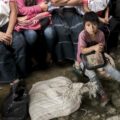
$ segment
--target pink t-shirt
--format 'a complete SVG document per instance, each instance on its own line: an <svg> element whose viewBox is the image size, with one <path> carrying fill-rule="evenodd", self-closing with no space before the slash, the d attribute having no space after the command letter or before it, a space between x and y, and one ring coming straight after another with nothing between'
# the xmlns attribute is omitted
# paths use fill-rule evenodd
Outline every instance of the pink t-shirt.
<svg viewBox="0 0 120 120"><path fill-rule="evenodd" d="M41 3L45 1L46 0L36 0L36 4L38 5L28 6L27 5L26 7L25 2L24 0L15 0L17 1L18 11L18 16L26 16L26 19L22 21L18 21L15 27L15 30L19 31L21 30L28 29L37 30L41 28L40 19L44 19L43 18L51 16L49 13L50 12L43 12L39 5Z"/></svg>
<svg viewBox="0 0 120 120"><path fill-rule="evenodd" d="M44 0L36 0L36 4L38 5L28 6L25 5L25 0L16 0L18 8L18 14L21 15L28 15L33 14L37 13L35 14L42 12L42 10L38 4L42 2L44 2Z"/></svg>
<svg viewBox="0 0 120 120"><path fill-rule="evenodd" d="M84 48L92 46L94 44L95 44L102 43L105 45L105 38L104 33L100 30L97 32L96 37L96 41L95 39L94 43L93 42L90 37L87 31L84 30L80 32L82 33L79 34L78 43L77 56L77 60L80 64L81 60L80 57L81 51L81 47L85 47Z"/></svg>

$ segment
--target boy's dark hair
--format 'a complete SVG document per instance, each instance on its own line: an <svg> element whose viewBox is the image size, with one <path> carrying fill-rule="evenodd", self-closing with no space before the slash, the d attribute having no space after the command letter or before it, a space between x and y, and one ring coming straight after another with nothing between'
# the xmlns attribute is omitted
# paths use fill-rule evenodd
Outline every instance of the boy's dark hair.
<svg viewBox="0 0 120 120"><path fill-rule="evenodd" d="M85 13L84 17L83 15L83 20L84 26L87 21L89 21L90 22L99 24L99 20L98 16L95 12L92 11L90 12Z"/></svg>

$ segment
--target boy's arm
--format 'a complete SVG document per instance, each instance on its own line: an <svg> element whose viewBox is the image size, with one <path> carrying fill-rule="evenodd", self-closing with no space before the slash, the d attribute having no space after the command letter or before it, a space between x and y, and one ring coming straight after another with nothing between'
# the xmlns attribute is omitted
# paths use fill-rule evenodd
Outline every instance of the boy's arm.
<svg viewBox="0 0 120 120"><path fill-rule="evenodd" d="M17 13L16 4L15 2L10 2L10 8L11 12L10 10L10 15L8 27L6 33L10 35L12 34L16 21L17 17Z"/></svg>
<svg viewBox="0 0 120 120"><path fill-rule="evenodd" d="M83 54L89 53L93 51L97 52L98 53L103 51L104 50L104 46L103 43L99 43L90 47L81 47L81 50Z"/></svg>

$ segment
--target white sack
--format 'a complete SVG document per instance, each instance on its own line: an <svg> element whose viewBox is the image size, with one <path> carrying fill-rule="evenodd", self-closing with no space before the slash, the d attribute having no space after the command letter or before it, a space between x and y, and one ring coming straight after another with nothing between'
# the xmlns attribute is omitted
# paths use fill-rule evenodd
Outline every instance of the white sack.
<svg viewBox="0 0 120 120"><path fill-rule="evenodd" d="M91 94L95 95L96 94L96 90L97 88L95 83L89 83L85 84L81 83L72 83L72 81L65 77L57 77L52 79L38 82L39 83L34 84L29 93L30 97L29 111L31 119L32 120L47 120L63 116L66 116L72 113L77 110L80 106L81 102L82 94L86 92L91 91Z"/></svg>

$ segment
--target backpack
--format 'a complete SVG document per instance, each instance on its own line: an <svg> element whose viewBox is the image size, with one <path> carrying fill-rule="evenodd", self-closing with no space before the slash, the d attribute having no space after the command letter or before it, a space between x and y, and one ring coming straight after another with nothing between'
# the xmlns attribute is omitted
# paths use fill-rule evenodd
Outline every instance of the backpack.
<svg viewBox="0 0 120 120"><path fill-rule="evenodd" d="M3 102L2 109L2 120L27 120L28 114L28 103L29 99L27 91L25 86L20 83L22 82L20 82L17 84L12 86L10 92L5 98Z"/></svg>

